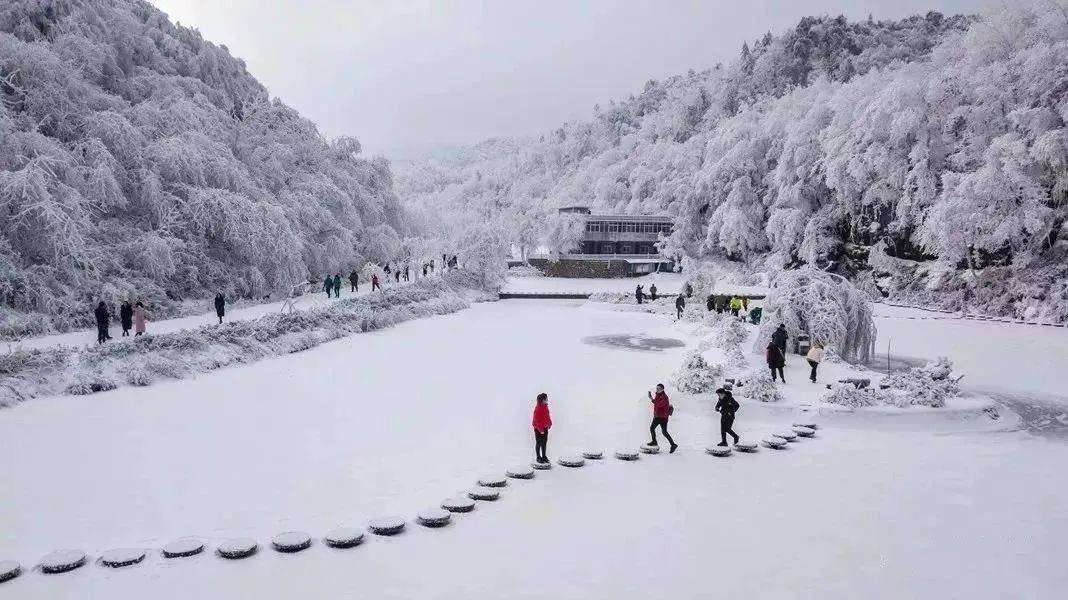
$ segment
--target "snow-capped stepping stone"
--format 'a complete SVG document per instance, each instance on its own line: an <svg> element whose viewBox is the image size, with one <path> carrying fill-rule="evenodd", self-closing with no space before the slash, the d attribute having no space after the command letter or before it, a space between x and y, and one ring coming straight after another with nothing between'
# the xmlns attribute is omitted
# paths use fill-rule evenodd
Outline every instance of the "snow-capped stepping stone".
<svg viewBox="0 0 1068 600"><path fill-rule="evenodd" d="M562 466L573 468L581 467L585 465L585 459L580 456L567 456L560 458L557 462Z"/></svg>
<svg viewBox="0 0 1068 600"><path fill-rule="evenodd" d="M433 528L447 525L451 519L451 514L445 510L436 508L432 508L420 512L417 516L417 521L424 526Z"/></svg>
<svg viewBox="0 0 1068 600"><path fill-rule="evenodd" d="M764 445L769 448L778 449L782 449L786 447L787 441L781 437L775 436L768 436L762 440Z"/></svg>
<svg viewBox="0 0 1068 600"><path fill-rule="evenodd" d="M474 500L493 501L498 499L500 495L499 491L495 488L481 487L475 487L477 488L472 488L467 491L467 496Z"/></svg>
<svg viewBox="0 0 1068 600"><path fill-rule="evenodd" d="M626 450L615 451L614 455L618 460L627 461L635 461L639 459L639 453L637 452Z"/></svg>
<svg viewBox="0 0 1068 600"><path fill-rule="evenodd" d="M460 497L446 499L441 505L441 508L447 511L457 513L466 513L474 510L476 504L475 499Z"/></svg>
<svg viewBox="0 0 1068 600"><path fill-rule="evenodd" d="M507 485L507 481L505 477L501 476L494 476L496 475L480 478L477 483L481 486L497 488L504 487Z"/></svg>
<svg viewBox="0 0 1068 600"><path fill-rule="evenodd" d="M792 423L793 427L803 427L815 430L819 428L817 424L813 422L801 422L797 423Z"/></svg>
<svg viewBox="0 0 1068 600"><path fill-rule="evenodd" d="M782 431L774 433L774 435L783 439L789 442L793 442L797 440L798 435L792 431Z"/></svg>
<svg viewBox="0 0 1068 600"><path fill-rule="evenodd" d="M748 442L739 442L734 444L734 449L740 452L745 452L749 453L758 451L758 447L756 443Z"/></svg>
<svg viewBox="0 0 1068 600"><path fill-rule="evenodd" d="M725 457L730 456L731 452L731 447L715 446L706 449L706 453L719 457Z"/></svg>
<svg viewBox="0 0 1068 600"><path fill-rule="evenodd" d="M533 467L519 466L517 467L509 468L506 472L506 476L515 479L533 479L535 475Z"/></svg>
<svg viewBox="0 0 1068 600"><path fill-rule="evenodd" d="M119 568L133 565L142 562L146 556L146 552L142 549L126 548L121 548L107 551L100 555L99 561L101 565L113 568Z"/></svg>
<svg viewBox="0 0 1068 600"><path fill-rule="evenodd" d="M217 554L222 558L231 559L241 559L249 557L256 553L258 546L257 541L247 538L236 538L222 542L216 549Z"/></svg>
<svg viewBox="0 0 1068 600"><path fill-rule="evenodd" d="M649 445L650 444L645 444L640 447L640 452L647 454L659 454L660 450L659 446Z"/></svg>
<svg viewBox="0 0 1068 600"><path fill-rule="evenodd" d="M342 549L355 547L363 542L364 538L364 532L356 528L344 527L340 527L327 532L323 539L324 543L329 547Z"/></svg>
<svg viewBox="0 0 1068 600"><path fill-rule="evenodd" d="M552 462L539 462L535 461L530 463L531 467L536 470L548 470L552 468Z"/></svg>
<svg viewBox="0 0 1068 600"><path fill-rule="evenodd" d="M799 436L804 437L813 437L816 433L815 429L799 426L794 426L791 430Z"/></svg>
<svg viewBox="0 0 1068 600"><path fill-rule="evenodd" d="M165 558L179 558L193 556L201 553L204 549L204 543L197 539L193 538L184 538L166 544L162 549L162 553Z"/></svg>
<svg viewBox="0 0 1068 600"><path fill-rule="evenodd" d="M8 581L17 577L21 574L21 565L15 561L0 561L0 583Z"/></svg>
<svg viewBox="0 0 1068 600"><path fill-rule="evenodd" d="M272 546L276 551L284 553L294 553L309 548L313 541L308 533L292 531L279 534L274 537L271 542Z"/></svg>
<svg viewBox="0 0 1068 600"><path fill-rule="evenodd" d="M385 517L372 520L369 524L368 529L373 533L377 535L388 536L394 535L401 532L405 527L405 521L399 517Z"/></svg>
<svg viewBox="0 0 1068 600"><path fill-rule="evenodd" d="M601 460L603 457L603 451L598 450L594 451L583 451L583 457L590 460Z"/></svg>
<svg viewBox="0 0 1068 600"><path fill-rule="evenodd" d="M54 574L67 572L78 568L84 565L87 559L85 553L79 550L68 549L54 551L43 557L40 563L41 572L48 574Z"/></svg>

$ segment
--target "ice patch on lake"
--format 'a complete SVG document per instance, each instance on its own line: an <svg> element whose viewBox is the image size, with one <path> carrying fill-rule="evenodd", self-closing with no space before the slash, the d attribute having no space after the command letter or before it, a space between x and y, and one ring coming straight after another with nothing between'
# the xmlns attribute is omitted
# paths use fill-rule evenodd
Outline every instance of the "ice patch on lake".
<svg viewBox="0 0 1068 600"><path fill-rule="evenodd" d="M678 339L670 338L653 337L639 334L615 334L613 335L601 335L584 337L580 340L585 344L618 349L652 352L660 352L672 348L684 347L685 343Z"/></svg>

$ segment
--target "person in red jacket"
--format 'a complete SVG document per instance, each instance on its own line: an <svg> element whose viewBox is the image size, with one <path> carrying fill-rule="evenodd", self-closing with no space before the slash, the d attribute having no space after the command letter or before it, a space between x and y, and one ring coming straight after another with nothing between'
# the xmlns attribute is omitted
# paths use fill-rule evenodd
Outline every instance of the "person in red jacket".
<svg viewBox="0 0 1068 600"><path fill-rule="evenodd" d="M546 455L546 449L549 430L552 424L549 408L547 403L548 397L546 393L540 393L537 397L536 404L533 412L532 425L534 430L536 459L537 463L548 463L550 462Z"/></svg>
<svg viewBox="0 0 1068 600"><path fill-rule="evenodd" d="M656 395L649 391L648 395L653 405L653 418L650 427L651 440L650 446L658 446L656 434L656 429L659 425L664 436L670 442L670 453L674 453L678 447L668 432L667 427L669 417L673 412L673 408L667 395L663 384L656 385Z"/></svg>

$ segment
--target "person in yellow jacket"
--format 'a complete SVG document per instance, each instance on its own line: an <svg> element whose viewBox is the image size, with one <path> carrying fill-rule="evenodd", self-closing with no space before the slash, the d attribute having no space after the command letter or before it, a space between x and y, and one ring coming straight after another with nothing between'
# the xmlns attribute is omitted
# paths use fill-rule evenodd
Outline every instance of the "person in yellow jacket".
<svg viewBox="0 0 1068 600"><path fill-rule="evenodd" d="M743 305L742 301L739 297L735 296L731 299L729 304L732 316L738 316L741 309Z"/></svg>

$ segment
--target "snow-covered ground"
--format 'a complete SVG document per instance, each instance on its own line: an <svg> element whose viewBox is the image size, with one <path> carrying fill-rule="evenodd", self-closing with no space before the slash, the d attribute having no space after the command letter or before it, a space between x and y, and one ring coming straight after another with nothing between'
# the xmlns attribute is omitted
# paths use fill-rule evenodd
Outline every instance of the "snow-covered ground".
<svg viewBox="0 0 1068 600"><path fill-rule="evenodd" d="M509 277L500 290L504 293L570 294L588 294L600 292L610 292L631 294L640 283L648 294L649 286L655 283L661 294L678 294L685 282L685 275L681 273L656 273L648 275L631 278L568 278L546 277ZM767 288L756 286L745 286L722 283L718 283L716 290L722 293L736 293L762 295L767 293Z"/></svg>
<svg viewBox="0 0 1068 600"><path fill-rule="evenodd" d="M719 437L710 399L672 394L677 408L670 427L681 447L675 455L645 456L633 465L610 459L575 470L558 467L529 481L511 481L497 503L483 503L442 530L425 530L411 522L416 512L530 457L529 412L536 392L549 392L554 422L548 453L555 458L570 450L634 448L647 437L649 407L643 393L675 370L688 348L653 342L656 352L587 343L592 336L636 336L694 344L691 329L660 315L606 309L577 302L520 300L477 305L468 310L330 342L308 351L186 380L80 397L43 398L0 413L0 455L11 457L0 483L0 559L18 559L27 567L53 548L80 547L95 556L114 546L156 548L180 536L199 535L212 547L223 538L248 535L262 543L259 555L236 563L209 555L166 561L154 550L143 564L118 571L92 565L62 576L27 575L0 585L0 593L22 598L344 597L355 590L381 598L614 598L744 596L760 598L1059 597L1068 586L1068 487L1055 469L1068 461L1068 444L1019 432L1011 415L995 422L971 405L891 416L872 411L823 413L817 439L801 441L784 450L714 459L702 450ZM902 340L902 354L916 357L948 354L968 378L988 377L973 371L994 368L1009 375L1026 367L1029 346L1008 355L956 350L952 330L913 334L910 325L957 327L951 322L882 318L879 334ZM297 555L280 555L266 547L271 535L304 529L317 538L336 525L362 526L373 517L391 514L409 518L409 532L343 552L317 545ZM818 386L808 383L801 357L789 359L783 405L744 405L735 427L746 440L790 426ZM1011 334L966 321L964 332L974 346L1035 341L1064 356L1056 340Z"/></svg>

